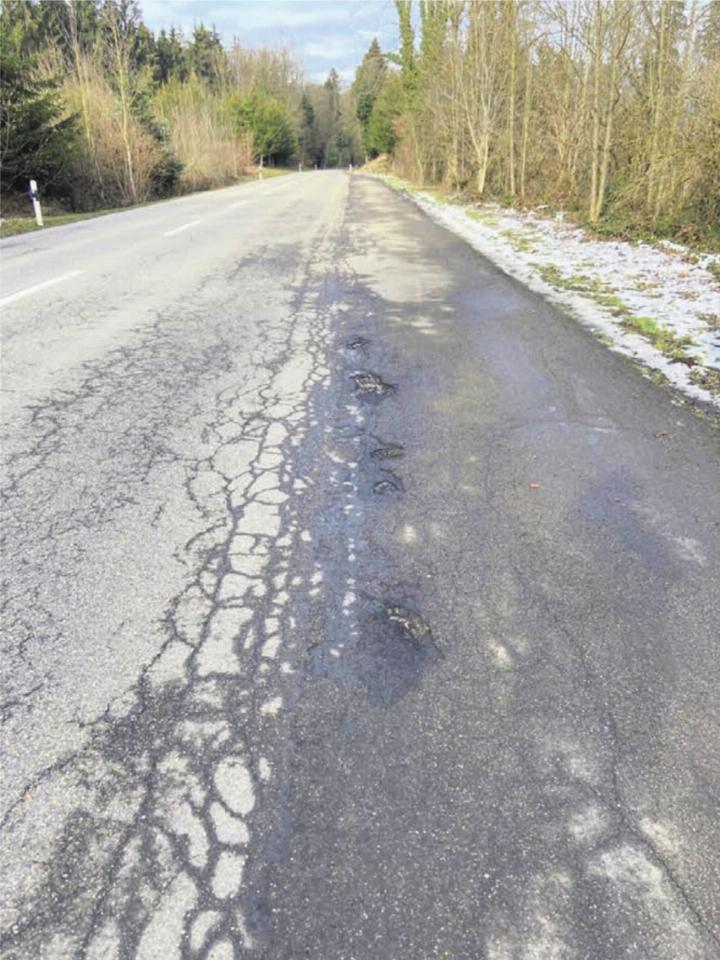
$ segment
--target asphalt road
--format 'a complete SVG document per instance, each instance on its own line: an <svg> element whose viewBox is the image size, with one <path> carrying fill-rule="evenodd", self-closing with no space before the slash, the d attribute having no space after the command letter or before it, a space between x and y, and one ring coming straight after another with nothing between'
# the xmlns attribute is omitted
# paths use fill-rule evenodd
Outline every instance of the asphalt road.
<svg viewBox="0 0 720 960"><path fill-rule="evenodd" d="M3 241L4 606L0 868L3 960L191 960L432 960L696 960L720 957L720 476L717 426L640 376L631 365L375 180L329 172L303 174L220 191Z"/></svg>

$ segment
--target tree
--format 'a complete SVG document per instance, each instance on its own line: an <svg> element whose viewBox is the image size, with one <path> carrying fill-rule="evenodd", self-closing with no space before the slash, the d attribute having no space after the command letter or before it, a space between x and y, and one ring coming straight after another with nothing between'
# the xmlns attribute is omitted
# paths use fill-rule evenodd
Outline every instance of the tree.
<svg viewBox="0 0 720 960"><path fill-rule="evenodd" d="M301 160L304 164L312 165L318 162L317 128L316 124L315 111L307 91L303 91L300 108L300 121L298 139L299 152Z"/></svg>
<svg viewBox="0 0 720 960"><path fill-rule="evenodd" d="M363 147L366 153L372 153L368 140L368 132L374 105L383 87L387 74L387 65L376 37L371 44L356 72L352 92L355 102L355 112L361 128L361 136Z"/></svg>
<svg viewBox="0 0 720 960"><path fill-rule="evenodd" d="M143 78L139 67L133 56L141 15L136 0L116 0L103 8L103 17L105 65L107 73L117 94L120 111L120 129L124 149L127 202L136 203L139 198L134 151L131 144L132 136L132 121L143 95Z"/></svg>
<svg viewBox="0 0 720 960"><path fill-rule="evenodd" d="M2 18L3 30L19 28L17 39L20 52L31 55L36 55L50 46L59 48L68 63L72 58L72 36L85 52L93 48L97 40L100 20L100 0L85 0L81 3L72 4L55 0L13 0L2 5Z"/></svg>
<svg viewBox="0 0 720 960"><path fill-rule="evenodd" d="M475 193L564 207L594 222L606 217L631 220L661 230L702 230L701 219L712 221L718 208L717 111L720 58L720 0L440 0L396 0L400 51L386 56L401 67L402 89L399 114L391 121L395 169L419 181L438 181L458 190L473 184Z"/></svg>
<svg viewBox="0 0 720 960"><path fill-rule="evenodd" d="M593 82L592 107L591 170L590 196L588 205L590 222L597 222L604 208L608 177L615 115L620 96L618 86L622 54L627 42L632 21L632 10L627 0L613 0L609 3L596 0L594 11L592 55Z"/></svg>
<svg viewBox="0 0 720 960"><path fill-rule="evenodd" d="M76 118L66 116L59 94L59 83L57 79L40 79L35 73L35 57L22 52L21 36L17 26L10 29L4 15L8 7L4 6L0 21L0 167L3 190L27 189L29 178L35 178L46 189L63 192L66 171L75 151L76 141Z"/></svg>
<svg viewBox="0 0 720 960"><path fill-rule="evenodd" d="M288 163L297 151L297 140L290 115L284 106L273 98L251 95L237 100L232 107L238 132L249 132L252 136L254 151L257 157L271 163Z"/></svg>
<svg viewBox="0 0 720 960"><path fill-rule="evenodd" d="M401 74L407 105L411 105L416 87L417 71L417 66L414 45L414 31L412 21L412 0L394 0L398 17L400 40L400 52L396 59L401 67Z"/></svg>
<svg viewBox="0 0 720 960"><path fill-rule="evenodd" d="M323 158L325 166L330 167L338 166L339 160L339 149L337 141L341 118L340 99L340 88L339 75L332 68L323 86L325 94L322 114L321 127L324 150Z"/></svg>
<svg viewBox="0 0 720 960"><path fill-rule="evenodd" d="M401 80L399 74L395 72L387 77L376 99L369 119L366 137L366 144L368 152L372 155L393 153L397 140L395 125L400 113Z"/></svg>
<svg viewBox="0 0 720 960"><path fill-rule="evenodd" d="M223 52L220 38L215 28L208 29L201 23L194 28L192 40L188 48L188 59L190 67L196 75L211 85L215 85L218 81L219 67Z"/></svg>
<svg viewBox="0 0 720 960"><path fill-rule="evenodd" d="M354 110L347 94L343 95L340 86L340 80L336 71L332 68L326 81L316 92L315 108L318 136L318 152L324 167L343 166L355 161L358 155L358 145L353 129L356 124Z"/></svg>
<svg viewBox="0 0 720 960"><path fill-rule="evenodd" d="M160 31L156 41L156 52L153 76L156 83L162 84L167 83L170 79L187 80L189 73L187 59L179 31L173 27L168 35L164 29Z"/></svg>

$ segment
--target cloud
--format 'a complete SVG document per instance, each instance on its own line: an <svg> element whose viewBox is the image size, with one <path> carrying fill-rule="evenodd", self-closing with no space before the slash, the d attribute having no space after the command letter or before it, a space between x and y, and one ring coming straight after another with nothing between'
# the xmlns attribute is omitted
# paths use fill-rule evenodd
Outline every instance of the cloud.
<svg viewBox="0 0 720 960"><path fill-rule="evenodd" d="M298 9L298 4L289 4L282 3L277 0L267 0L266 3L251 4L253 8L246 22L253 29L265 29L269 27L280 26L285 28L310 26L332 22L337 23L347 21L347 12L329 1L320 3L308 3L315 9L302 10Z"/></svg>
<svg viewBox="0 0 720 960"><path fill-rule="evenodd" d="M354 52L354 45L350 44L345 39L328 37L321 42L310 41L303 44L302 52L305 57L323 60L340 61L344 60Z"/></svg>
<svg viewBox="0 0 720 960"><path fill-rule="evenodd" d="M352 14L351 6L362 7L362 3L349 3L345 0L308 0L304 2L289 0L263 0L259 2L213 2L204 2L200 0L144 0L142 7L145 21L152 27L155 22L170 23L189 27L201 21L207 25L214 24L223 31L229 30L232 35L278 28L285 30L331 23L346 23Z"/></svg>

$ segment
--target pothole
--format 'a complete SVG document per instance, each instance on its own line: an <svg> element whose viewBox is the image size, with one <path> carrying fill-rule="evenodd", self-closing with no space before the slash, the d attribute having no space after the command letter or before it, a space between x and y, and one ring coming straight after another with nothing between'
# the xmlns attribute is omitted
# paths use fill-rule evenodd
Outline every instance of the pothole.
<svg viewBox="0 0 720 960"><path fill-rule="evenodd" d="M370 455L374 460L398 459L404 457L404 447L399 444L389 444L373 450Z"/></svg>
<svg viewBox="0 0 720 960"><path fill-rule="evenodd" d="M362 350L368 346L370 342L369 339L363 336L357 336L349 340L347 344L347 348L354 351L358 350Z"/></svg>
<svg viewBox="0 0 720 960"><path fill-rule="evenodd" d="M389 473L389 475L377 481L373 485L373 493L381 495L394 492L404 492L404 485L401 479L394 474Z"/></svg>
<svg viewBox="0 0 720 960"><path fill-rule="evenodd" d="M429 624L417 609L404 603L381 601L379 605L367 598L375 609L359 609L361 628L351 665L366 688L370 705L384 707L392 704L403 698L421 683L424 675L444 660L445 655L435 639Z"/></svg>
<svg viewBox="0 0 720 960"><path fill-rule="evenodd" d="M432 632L429 624L417 612L401 606L393 606L385 608L385 615L390 622L398 626L404 638L417 645L422 641L430 638Z"/></svg>
<svg viewBox="0 0 720 960"><path fill-rule="evenodd" d="M395 387L383 381L381 377L372 372L366 371L361 371L352 375L352 380L354 381L357 392L369 398L380 398L395 392Z"/></svg>

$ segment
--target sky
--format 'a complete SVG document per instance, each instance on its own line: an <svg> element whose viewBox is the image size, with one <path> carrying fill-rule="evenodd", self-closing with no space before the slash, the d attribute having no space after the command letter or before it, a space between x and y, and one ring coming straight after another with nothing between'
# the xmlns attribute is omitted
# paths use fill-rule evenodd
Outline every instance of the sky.
<svg viewBox="0 0 720 960"><path fill-rule="evenodd" d="M279 47L287 46L304 67L307 79L312 82L323 82L332 66L336 69L345 84L351 82L356 68L373 37L377 37L383 49L395 50L397 43L396 14L392 0L140 0L144 23L155 32L174 25L190 32L196 23L201 22L208 26L214 25L227 46L237 37L243 45Z"/></svg>

